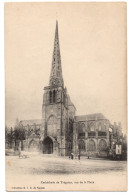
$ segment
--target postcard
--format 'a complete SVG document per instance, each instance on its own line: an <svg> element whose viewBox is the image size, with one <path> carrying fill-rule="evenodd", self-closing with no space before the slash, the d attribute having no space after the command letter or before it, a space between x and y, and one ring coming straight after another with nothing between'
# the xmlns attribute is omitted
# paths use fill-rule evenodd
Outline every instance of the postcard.
<svg viewBox="0 0 130 195"><path fill-rule="evenodd" d="M5 94L6 101L5 132L6 180L6 191L127 191L127 62L126 9L127 5L123 2L50 2L29 3L25 2L23 3L5 3L5 81L6 85Z"/></svg>

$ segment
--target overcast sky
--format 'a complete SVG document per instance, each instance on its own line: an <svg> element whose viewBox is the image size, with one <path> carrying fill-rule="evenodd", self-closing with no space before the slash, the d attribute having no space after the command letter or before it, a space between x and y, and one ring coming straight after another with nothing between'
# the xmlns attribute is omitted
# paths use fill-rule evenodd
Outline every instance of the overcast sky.
<svg viewBox="0 0 130 195"><path fill-rule="evenodd" d="M5 5L5 53L6 87L6 121L7 125L13 125L17 116L19 120L28 119L38 119L42 117L42 108L43 88L49 84L49 78L51 69L52 57L56 19L58 20L61 57L64 82L72 101L76 107L77 111L77 115L81 115L95 113L103 113L112 123L121 121L123 129L126 132L126 7L125 3L10 3Z"/></svg>

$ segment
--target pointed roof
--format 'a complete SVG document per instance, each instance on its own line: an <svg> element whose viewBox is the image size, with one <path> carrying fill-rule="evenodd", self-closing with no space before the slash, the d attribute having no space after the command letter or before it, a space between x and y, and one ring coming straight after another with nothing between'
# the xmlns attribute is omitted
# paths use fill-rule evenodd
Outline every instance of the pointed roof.
<svg viewBox="0 0 130 195"><path fill-rule="evenodd" d="M62 75L61 59L60 52L59 38L58 31L58 21L56 21L56 28L55 32L54 47L52 61L51 75L50 76L49 85L51 86L55 85L60 86L64 86L64 83Z"/></svg>

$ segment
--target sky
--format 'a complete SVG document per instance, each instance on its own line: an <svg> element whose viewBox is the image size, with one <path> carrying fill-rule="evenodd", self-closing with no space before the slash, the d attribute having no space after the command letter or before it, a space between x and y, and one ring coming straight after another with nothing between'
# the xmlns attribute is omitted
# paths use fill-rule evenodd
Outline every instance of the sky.
<svg viewBox="0 0 130 195"><path fill-rule="evenodd" d="M126 112L126 81L127 77L126 68L126 3L5 3L5 52L6 100L6 124L9 126L13 126L17 117L21 120L36 119L40 119L42 116L42 106L44 87L48 86L51 67L54 42L54 37L56 22L58 19L61 58L64 83L73 102L77 110L76 115L82 115L96 113L102 113L113 123L114 121L121 122L123 131L126 132L127 127L126 120L127 117Z"/></svg>

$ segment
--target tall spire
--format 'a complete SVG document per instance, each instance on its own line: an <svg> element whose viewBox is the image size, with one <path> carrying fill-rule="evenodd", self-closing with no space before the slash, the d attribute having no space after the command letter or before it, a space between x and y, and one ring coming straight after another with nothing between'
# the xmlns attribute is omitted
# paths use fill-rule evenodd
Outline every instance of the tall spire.
<svg viewBox="0 0 130 195"><path fill-rule="evenodd" d="M55 86L53 85L59 86L63 86L64 84L63 78L62 75L61 59L60 52L59 40L58 31L58 23L56 20L56 28L55 32L54 47L53 53L52 64L51 73L49 83L50 86Z"/></svg>

